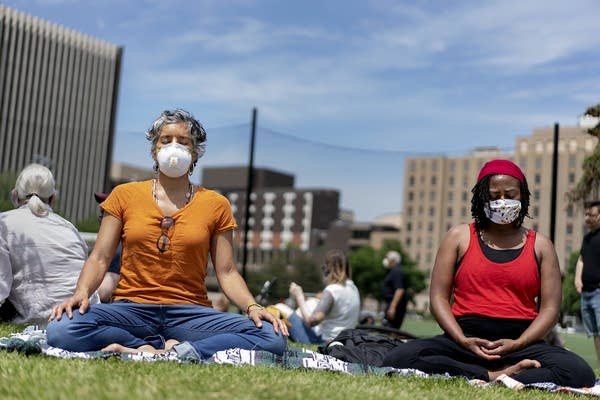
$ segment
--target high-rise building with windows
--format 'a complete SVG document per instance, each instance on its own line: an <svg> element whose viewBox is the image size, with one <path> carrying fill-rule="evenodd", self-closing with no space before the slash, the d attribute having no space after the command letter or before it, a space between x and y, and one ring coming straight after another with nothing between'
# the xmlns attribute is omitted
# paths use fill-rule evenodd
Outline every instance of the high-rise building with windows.
<svg viewBox="0 0 600 400"><path fill-rule="evenodd" d="M109 172L114 133L122 48L53 23L12 9L0 3L0 173L17 172L31 162L43 163L53 171L58 186L60 210L73 222L97 214L97 205L92 195L94 191L109 189Z"/></svg>
<svg viewBox="0 0 600 400"><path fill-rule="evenodd" d="M515 152L505 152L495 148L477 149L462 157L417 157L407 159L404 170L403 219L402 242L405 249L417 262L420 269L429 273L433 266L437 250L444 235L452 225L471 222L471 189L475 185L478 172L485 162L497 158L512 159L523 169L532 195L529 212L531 219L525 219L524 226L531 227L550 237L551 218L554 135L554 127L534 129L533 135L516 137ZM561 268L565 269L571 252L579 249L584 231L582 207L568 205L565 193L574 187L583 172L581 167L584 158L592 152L597 143L597 139L585 133L585 127L559 127L557 189L554 241Z"/></svg>

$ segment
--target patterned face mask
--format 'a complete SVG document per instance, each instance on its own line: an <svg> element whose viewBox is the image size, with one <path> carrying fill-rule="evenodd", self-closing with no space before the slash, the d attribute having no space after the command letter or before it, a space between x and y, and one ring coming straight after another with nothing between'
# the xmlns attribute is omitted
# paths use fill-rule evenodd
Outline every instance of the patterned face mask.
<svg viewBox="0 0 600 400"><path fill-rule="evenodd" d="M489 220L497 224L509 224L515 221L519 215L521 208L521 203L519 200L509 199L501 199L488 202L484 207L484 211Z"/></svg>

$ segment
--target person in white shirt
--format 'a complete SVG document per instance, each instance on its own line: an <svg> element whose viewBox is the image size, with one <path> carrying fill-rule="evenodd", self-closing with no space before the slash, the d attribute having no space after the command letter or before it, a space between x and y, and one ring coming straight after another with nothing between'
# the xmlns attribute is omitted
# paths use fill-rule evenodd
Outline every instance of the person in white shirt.
<svg viewBox="0 0 600 400"><path fill-rule="evenodd" d="M322 269L323 274L328 284L324 289L314 310L310 311L301 286L293 282L290 286L290 295L296 302L301 313L291 313L287 317L291 327L289 328L290 338L298 343L321 344L334 338L345 329L355 328L358 323L360 308L360 296L357 288L351 279L351 269L346 256L341 250L334 249L327 252Z"/></svg>
<svg viewBox="0 0 600 400"><path fill-rule="evenodd" d="M46 325L53 306L69 297L75 288L79 273L87 257L88 248L78 231L70 222L53 212L52 205L56 198L55 180L50 170L44 166L37 164L30 164L23 169L16 180L15 188L11 192L11 199L16 209L0 213L0 301L3 319L14 323L23 324L28 323Z"/></svg>

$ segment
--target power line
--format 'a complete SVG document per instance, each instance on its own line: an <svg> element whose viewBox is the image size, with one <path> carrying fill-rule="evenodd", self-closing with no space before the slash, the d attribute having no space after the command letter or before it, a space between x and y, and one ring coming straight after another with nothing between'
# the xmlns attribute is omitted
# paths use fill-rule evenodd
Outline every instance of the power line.
<svg viewBox="0 0 600 400"><path fill-rule="evenodd" d="M292 134L279 131L266 127L259 126L257 131L270 135L287 139L295 142L308 144L324 148L345 151L358 152L374 154L382 154L395 155L407 157L414 156L434 156L457 155L467 154L475 149L473 147L467 148L447 150L445 151L430 151L408 150L388 149L360 147L335 144L303 137ZM237 130L245 134L249 129L250 125L247 123L239 123L205 128L210 135L210 131L233 130ZM136 131L122 130L118 132L129 135L133 134L137 135L142 134L145 132ZM510 147L500 148L499 146L498 150L508 152L514 151L514 147Z"/></svg>

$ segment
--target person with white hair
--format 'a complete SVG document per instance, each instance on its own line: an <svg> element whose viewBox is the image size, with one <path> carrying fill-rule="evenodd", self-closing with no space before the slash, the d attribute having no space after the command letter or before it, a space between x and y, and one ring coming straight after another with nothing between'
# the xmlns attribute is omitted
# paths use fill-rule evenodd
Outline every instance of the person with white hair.
<svg viewBox="0 0 600 400"><path fill-rule="evenodd" d="M0 213L0 305L0 319L17 323L45 324L54 305L70 296L75 287L79 273L87 257L88 247L76 228L68 221L54 212L52 206L56 198L55 181L51 171L47 167L37 164L30 164L24 168L18 176L11 197L15 209Z"/></svg>
<svg viewBox="0 0 600 400"><path fill-rule="evenodd" d="M402 257L398 251L390 250L386 255L382 262L384 267L389 269L383 283L382 292L382 296L385 302L385 306L384 325L396 329L400 329L405 315L408 302L407 289L407 278L401 266Z"/></svg>

